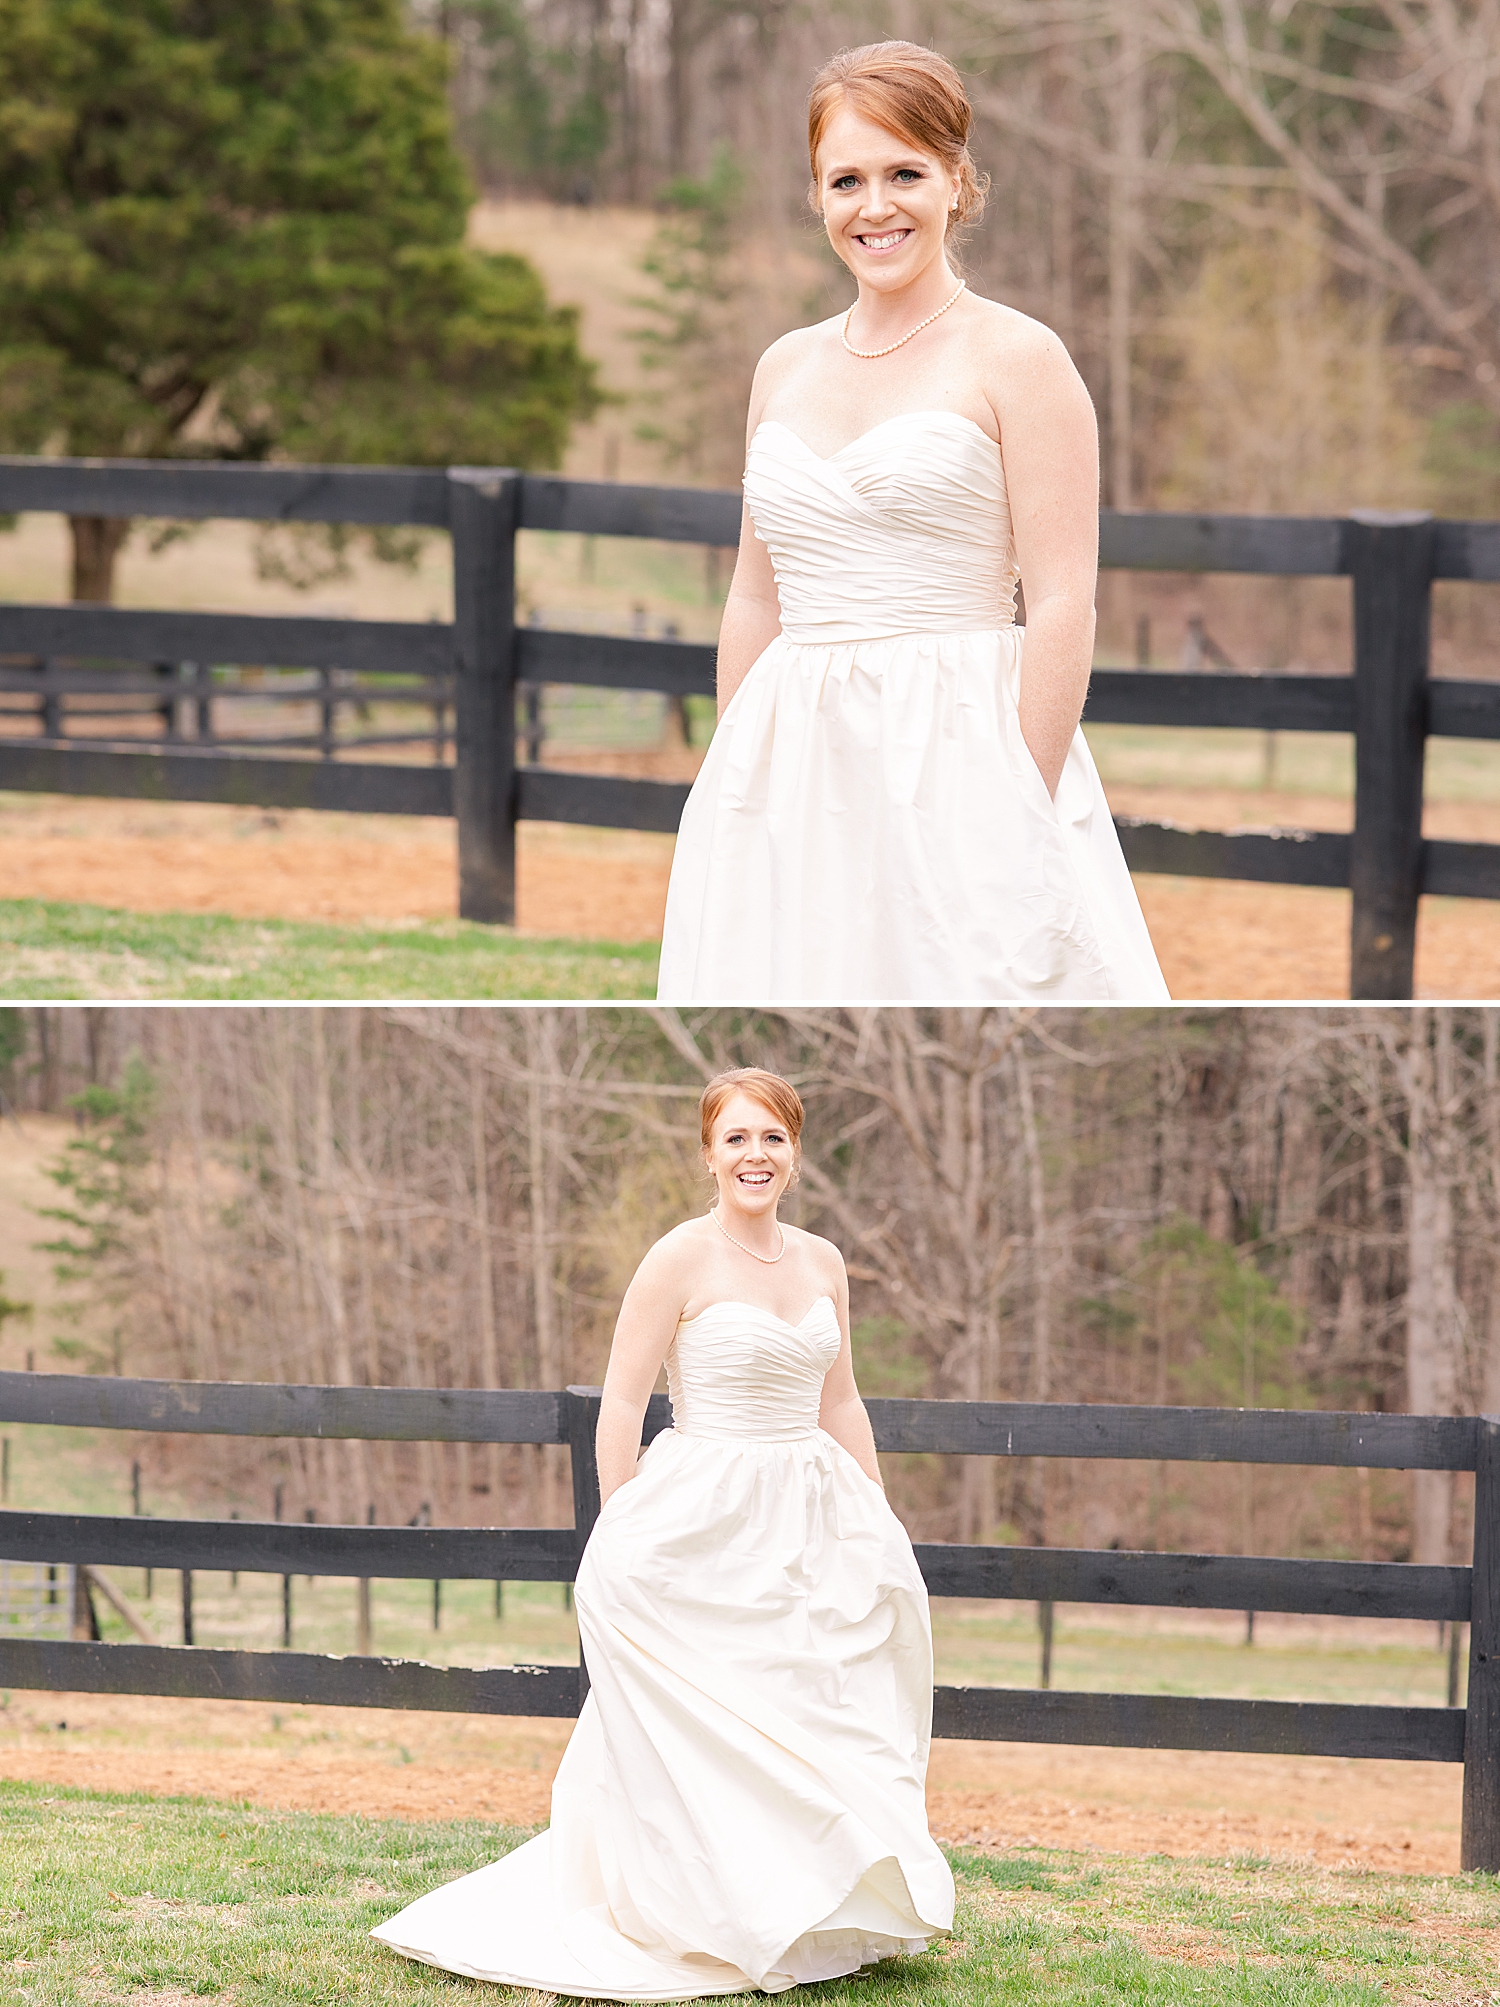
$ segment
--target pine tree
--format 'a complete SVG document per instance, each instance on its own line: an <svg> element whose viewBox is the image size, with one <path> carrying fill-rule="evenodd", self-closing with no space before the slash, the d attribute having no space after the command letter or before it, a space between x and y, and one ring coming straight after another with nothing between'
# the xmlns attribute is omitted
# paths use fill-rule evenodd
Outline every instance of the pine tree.
<svg viewBox="0 0 1500 2007"><path fill-rule="evenodd" d="M0 448L73 454L555 466L573 423L595 409L594 367L579 351L575 310L550 306L536 272L520 257L479 253L463 244L470 190L452 140L443 50L410 30L397 0L0 0ZM74 597L107 601L127 519L74 517Z"/></svg>

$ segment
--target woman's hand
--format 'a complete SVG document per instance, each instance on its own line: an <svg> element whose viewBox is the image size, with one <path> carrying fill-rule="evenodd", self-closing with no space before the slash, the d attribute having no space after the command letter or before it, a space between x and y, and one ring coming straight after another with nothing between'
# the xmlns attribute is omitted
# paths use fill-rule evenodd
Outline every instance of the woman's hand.
<svg viewBox="0 0 1500 2007"><path fill-rule="evenodd" d="M781 634L781 607L769 551L756 535L748 506L743 510L738 556L722 616L716 669L717 713L720 718L759 655ZM773 390L781 380L797 347L796 332L777 341L760 359L753 380L746 427L746 457Z"/></svg>
<svg viewBox="0 0 1500 2007"><path fill-rule="evenodd" d="M781 633L780 603L769 553L755 534L748 508L744 509L741 538L736 567L722 615L716 667L717 713L720 718L738 687L761 654Z"/></svg>
<svg viewBox="0 0 1500 2007"><path fill-rule="evenodd" d="M851 1455L868 1477L884 1489L870 1422L863 1403L857 1392L850 1398L829 1402L825 1386L824 1402L820 1412L820 1426Z"/></svg>
<svg viewBox="0 0 1500 2007"><path fill-rule="evenodd" d="M639 1457L645 1401L638 1404L607 1392L602 1397L596 1433L596 1453L601 1505L607 1502L611 1495L634 1476Z"/></svg>
<svg viewBox="0 0 1500 2007"><path fill-rule="evenodd" d="M596 1454L601 1504L635 1475L646 1406L676 1329L686 1297L681 1249L675 1232L649 1250L624 1295L607 1367L596 1434Z"/></svg>
<svg viewBox="0 0 1500 2007"><path fill-rule="evenodd" d="M1086 697L1093 654L1097 573L1099 486L1097 425L1090 397L1060 339L1039 324L1028 323L1022 336L1004 346L1004 394L995 399L1016 549L1025 595L1026 623L1018 714L1022 735L1050 793L1055 795Z"/></svg>
<svg viewBox="0 0 1500 2007"><path fill-rule="evenodd" d="M841 1330L839 1355L825 1377L820 1404L819 1426L853 1457L867 1476L884 1489L869 1419L855 1383L850 1335L847 1279L839 1257L838 1284L834 1299Z"/></svg>

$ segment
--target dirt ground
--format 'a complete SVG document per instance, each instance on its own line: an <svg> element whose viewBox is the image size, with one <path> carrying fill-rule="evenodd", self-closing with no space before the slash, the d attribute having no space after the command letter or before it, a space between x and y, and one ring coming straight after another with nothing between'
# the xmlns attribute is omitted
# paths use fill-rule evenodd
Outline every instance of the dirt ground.
<svg viewBox="0 0 1500 2007"><path fill-rule="evenodd" d="M79 901L138 912L220 913L238 917L358 923L450 918L456 913L457 851L454 827L448 820L235 809L206 805L122 803L80 797L0 797L0 897ZM659 938L672 850L671 837L624 831L604 833L558 825L523 824L519 833L519 924L527 933L632 941Z"/></svg>
<svg viewBox="0 0 1500 2007"><path fill-rule="evenodd" d="M419 1820L471 1817L532 1826L547 1819L551 1779L570 1732L568 1723L505 1718L398 1714L375 1710L274 1708L256 1703L194 1702L109 1696L12 1694L0 1714L0 1778L97 1789L208 1797L275 1807ZM934 1831L944 1841L999 1849L1039 1845L1173 1856L1266 1855L1418 1873L1451 1873L1458 1868L1461 1777L1457 1766L941 1742L933 1744L928 1803Z"/></svg>
<svg viewBox="0 0 1500 2007"><path fill-rule="evenodd" d="M0 798L0 898L46 897L146 912L218 912L246 918L387 922L451 917L456 903L456 837L448 821L10 795ZM1171 991L1176 998L1336 998L1348 994L1348 896L1340 891L1144 876L1137 885ZM634 942L659 938L672 852L670 836L524 823L519 832L519 925L527 933ZM1418 941L1418 993L1429 998L1500 995L1500 903L1429 899L1423 906ZM1116 787L1115 809L1211 827L1231 823L1237 800L1208 791ZM1485 804L1435 804L1433 834L1491 840L1500 830L1500 813ZM1318 805L1274 796L1256 804L1268 823L1306 819Z"/></svg>

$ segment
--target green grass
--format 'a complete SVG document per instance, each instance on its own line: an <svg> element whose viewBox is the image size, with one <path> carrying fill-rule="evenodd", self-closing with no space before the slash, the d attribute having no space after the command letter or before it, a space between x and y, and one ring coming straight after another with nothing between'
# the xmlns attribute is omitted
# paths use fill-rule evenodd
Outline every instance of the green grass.
<svg viewBox="0 0 1500 2007"><path fill-rule="evenodd" d="M1237 1613L1124 1610L1103 1606L1061 1605L1055 1612L1052 1685L1065 1690L1441 1706L1447 1701L1447 1652L1437 1647L1437 1625L1343 1624L1324 1628L1317 1619L1262 1617L1251 1648L1243 1643L1243 1619ZM1039 1640L1033 1606L936 1598L931 1605L939 1682L963 1685L1035 1686L1039 1679Z"/></svg>
<svg viewBox="0 0 1500 2007"><path fill-rule="evenodd" d="M545 2001L412 1965L369 1941L368 1930L418 1893L495 1858L527 1836L473 1821L427 1825L273 1812L201 1801L90 1793L0 1783L0 2007L67 2007L115 2001L181 2007L193 1999L221 1999L229 2007L332 2001L386 2007L465 1997L510 2007ZM1032 1850L1019 1857L953 1853L960 1898L953 1942L851 1979L799 1991L806 2002L911 2003L911 2007L1179 2007L1363 2007L1428 2000L1466 2007L1495 1999L1494 1931L1500 1904L1494 1877L1435 1878L1324 1870L1256 1859L1177 1861Z"/></svg>
<svg viewBox="0 0 1500 2007"><path fill-rule="evenodd" d="M10 1000L83 998L213 1000L385 999L642 999L655 995L656 945L540 939L455 920L384 926L236 919L212 915L151 915L45 900L0 900L0 993Z"/></svg>

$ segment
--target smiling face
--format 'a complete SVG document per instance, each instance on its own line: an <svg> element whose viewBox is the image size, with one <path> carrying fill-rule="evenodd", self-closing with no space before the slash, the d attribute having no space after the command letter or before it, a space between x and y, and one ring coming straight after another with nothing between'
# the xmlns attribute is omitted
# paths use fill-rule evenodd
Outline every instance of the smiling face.
<svg viewBox="0 0 1500 2007"><path fill-rule="evenodd" d="M844 104L829 117L818 152L817 191L829 241L862 286L890 293L909 286L942 259L952 205L961 185L958 170L946 167L940 157L912 144Z"/></svg>
<svg viewBox="0 0 1500 2007"><path fill-rule="evenodd" d="M705 1161L717 1184L720 1205L756 1217L772 1213L791 1180L795 1167L796 1150L786 1127L770 1109L741 1091L728 1098L714 1125L712 1142L704 1151Z"/></svg>

